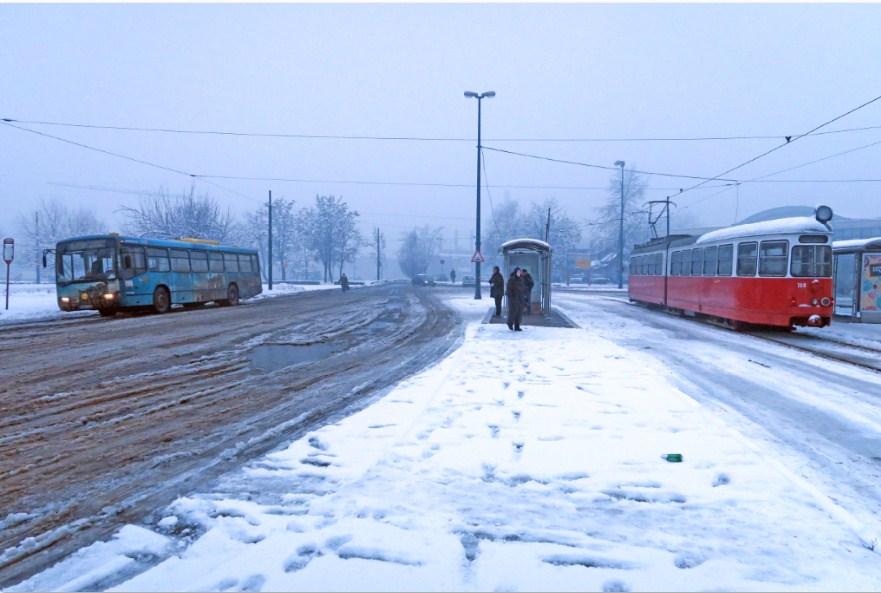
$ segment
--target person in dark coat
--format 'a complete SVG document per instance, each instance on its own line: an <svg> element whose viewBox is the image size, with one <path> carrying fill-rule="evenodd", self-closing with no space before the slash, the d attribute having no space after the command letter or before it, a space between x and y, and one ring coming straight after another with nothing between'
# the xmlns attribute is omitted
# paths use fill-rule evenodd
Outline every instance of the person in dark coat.
<svg viewBox="0 0 881 593"><path fill-rule="evenodd" d="M523 301L525 294L525 287L522 276L521 270L518 266L512 273L508 280L507 288L506 292L508 300L508 309L507 324L510 329L516 331L522 331L520 325L522 320L523 310Z"/></svg>
<svg viewBox="0 0 881 593"><path fill-rule="evenodd" d="M343 272L340 277L340 283L342 291L345 292L349 290L349 281L347 275Z"/></svg>
<svg viewBox="0 0 881 593"><path fill-rule="evenodd" d="M534 285L534 281L527 268L522 271L522 277L525 289L524 300L524 307L526 315L531 314L531 296Z"/></svg>
<svg viewBox="0 0 881 593"><path fill-rule="evenodd" d="M451 270L450 273L450 282L454 284L455 282L456 277L456 273L455 270Z"/></svg>
<svg viewBox="0 0 881 593"><path fill-rule="evenodd" d="M491 285L490 295L495 301L495 313L494 317L501 317L501 302L504 295L504 279L498 266L494 266L492 275L489 281L490 287Z"/></svg>

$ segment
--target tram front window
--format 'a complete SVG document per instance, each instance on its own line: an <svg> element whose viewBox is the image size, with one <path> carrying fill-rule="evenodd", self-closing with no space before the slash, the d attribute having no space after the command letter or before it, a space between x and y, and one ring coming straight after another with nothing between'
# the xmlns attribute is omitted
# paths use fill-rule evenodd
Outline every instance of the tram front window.
<svg viewBox="0 0 881 593"><path fill-rule="evenodd" d="M57 253L57 279L60 284L67 284L77 282L84 282L107 281L116 279L115 259L115 246L112 241L100 240L85 240L83 241L75 241L59 246Z"/></svg>

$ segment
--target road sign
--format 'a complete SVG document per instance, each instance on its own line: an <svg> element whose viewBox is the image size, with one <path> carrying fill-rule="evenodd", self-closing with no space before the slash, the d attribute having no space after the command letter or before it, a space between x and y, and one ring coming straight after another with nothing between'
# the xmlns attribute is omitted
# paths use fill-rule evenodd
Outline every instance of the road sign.
<svg viewBox="0 0 881 593"><path fill-rule="evenodd" d="M471 260L472 263L484 263L485 259L482 255L478 249L472 257Z"/></svg>
<svg viewBox="0 0 881 593"><path fill-rule="evenodd" d="M591 263L589 259L577 259L575 263L575 267L579 269L590 269L591 265Z"/></svg>

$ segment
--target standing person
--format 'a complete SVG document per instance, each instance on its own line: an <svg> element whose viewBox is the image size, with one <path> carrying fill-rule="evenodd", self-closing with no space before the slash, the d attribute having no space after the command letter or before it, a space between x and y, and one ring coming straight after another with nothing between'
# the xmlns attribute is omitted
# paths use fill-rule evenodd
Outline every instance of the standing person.
<svg viewBox="0 0 881 593"><path fill-rule="evenodd" d="M450 279L451 283L455 284L456 273L454 269L451 269L450 274Z"/></svg>
<svg viewBox="0 0 881 593"><path fill-rule="evenodd" d="M490 295L495 301L495 313L494 317L501 317L501 302L504 295L504 279L500 271L499 266L494 266L492 275L489 281L490 287L491 285Z"/></svg>
<svg viewBox="0 0 881 593"><path fill-rule="evenodd" d="M524 268L523 273L524 290L525 294L524 295L525 311L527 315L531 313L531 296L534 285L534 281L528 270Z"/></svg>
<svg viewBox="0 0 881 593"><path fill-rule="evenodd" d="M507 324L510 329L516 331L523 331L520 327L523 311L523 300L525 291L525 287L522 276L521 269L517 266L509 278L506 292L508 299L508 309Z"/></svg>
<svg viewBox="0 0 881 593"><path fill-rule="evenodd" d="M340 283L342 291L345 292L349 290L349 281L346 274L342 273L340 277Z"/></svg>

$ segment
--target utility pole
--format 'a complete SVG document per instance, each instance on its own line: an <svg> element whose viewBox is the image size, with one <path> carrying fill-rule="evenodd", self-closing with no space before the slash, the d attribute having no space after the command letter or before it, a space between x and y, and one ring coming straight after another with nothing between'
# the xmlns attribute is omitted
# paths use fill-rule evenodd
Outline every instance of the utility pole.
<svg viewBox="0 0 881 593"><path fill-rule="evenodd" d="M378 227L375 229L376 245L376 279L378 282L381 278L381 235L380 230Z"/></svg>
<svg viewBox="0 0 881 593"><path fill-rule="evenodd" d="M545 242L549 244L549 233L550 229L551 213L551 208L548 208L547 220L546 224L545 235Z"/></svg>
<svg viewBox="0 0 881 593"><path fill-rule="evenodd" d="M40 245L39 211L35 212L35 275L37 284L41 283L41 275L40 256L41 252Z"/></svg>
<svg viewBox="0 0 881 593"><path fill-rule="evenodd" d="M269 224L268 233L268 285L270 292L273 287L273 263L272 246L273 242L272 231L272 193L269 189L268 196L268 226Z"/></svg>
<svg viewBox="0 0 881 593"><path fill-rule="evenodd" d="M624 171L625 161L616 161L615 166L621 167L621 177L620 208L618 252L618 287L619 289L623 287L623 239L624 205Z"/></svg>

